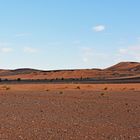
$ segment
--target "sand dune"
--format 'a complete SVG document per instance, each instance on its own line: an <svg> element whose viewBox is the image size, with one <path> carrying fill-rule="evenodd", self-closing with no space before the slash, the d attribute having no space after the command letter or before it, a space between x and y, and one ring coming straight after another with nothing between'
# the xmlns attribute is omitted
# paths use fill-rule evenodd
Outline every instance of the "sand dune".
<svg viewBox="0 0 140 140"><path fill-rule="evenodd" d="M58 79L65 78L65 79L72 78L87 78L104 79L123 78L136 77L140 77L140 63L138 62L122 62L115 65L105 69L88 69L70 70L60 70L44 71L32 69L25 69L7 70L0 70L0 77L3 79L7 78L8 79L15 79L19 78L24 79L53 79L60 78Z"/></svg>

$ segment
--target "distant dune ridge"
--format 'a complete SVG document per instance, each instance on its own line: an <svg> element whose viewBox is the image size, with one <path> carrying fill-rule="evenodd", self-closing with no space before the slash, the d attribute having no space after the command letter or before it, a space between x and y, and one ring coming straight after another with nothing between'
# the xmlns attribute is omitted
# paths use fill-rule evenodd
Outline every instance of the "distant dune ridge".
<svg viewBox="0 0 140 140"><path fill-rule="evenodd" d="M131 71L140 71L140 63L136 62L121 62L111 67L107 68L107 70L114 70L115 71L119 70L124 71L122 70Z"/></svg>
<svg viewBox="0 0 140 140"><path fill-rule="evenodd" d="M45 71L33 69L26 68L13 70L5 70L1 69L0 72L0 78L3 79L15 79L19 78L24 79L61 79L78 78L83 79L87 78L102 79L116 79L125 78L140 77L140 63L138 62L120 62L120 63L105 69L87 69L69 70L59 70Z"/></svg>

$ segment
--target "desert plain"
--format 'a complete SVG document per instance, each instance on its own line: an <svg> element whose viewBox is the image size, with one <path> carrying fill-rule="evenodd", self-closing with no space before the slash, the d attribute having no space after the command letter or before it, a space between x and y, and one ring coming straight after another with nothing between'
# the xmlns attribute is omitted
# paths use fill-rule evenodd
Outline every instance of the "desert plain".
<svg viewBox="0 0 140 140"><path fill-rule="evenodd" d="M140 83L134 84L1 84L0 87L0 140L140 140Z"/></svg>

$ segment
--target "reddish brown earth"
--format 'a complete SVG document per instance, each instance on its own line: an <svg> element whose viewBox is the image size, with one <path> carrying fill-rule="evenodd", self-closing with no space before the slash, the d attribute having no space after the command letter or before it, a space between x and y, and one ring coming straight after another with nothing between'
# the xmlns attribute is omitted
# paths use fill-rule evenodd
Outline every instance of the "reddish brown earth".
<svg viewBox="0 0 140 140"><path fill-rule="evenodd" d="M78 84L37 84L35 85L27 84L25 85L0 85L0 140L71 140L136 140L140 140L140 84L104 84L100 85Z"/></svg>
<svg viewBox="0 0 140 140"><path fill-rule="evenodd" d="M136 62L122 62L118 64L113 66L106 69L93 69L69 70L65 70L47 71L43 71L31 69L26 69L8 70L0 70L0 78L5 79L15 79L19 78L24 79L53 79L60 78L58 79L65 78L63 79L74 78L88 78L105 79L110 79L123 78L136 77L140 77L140 63Z"/></svg>

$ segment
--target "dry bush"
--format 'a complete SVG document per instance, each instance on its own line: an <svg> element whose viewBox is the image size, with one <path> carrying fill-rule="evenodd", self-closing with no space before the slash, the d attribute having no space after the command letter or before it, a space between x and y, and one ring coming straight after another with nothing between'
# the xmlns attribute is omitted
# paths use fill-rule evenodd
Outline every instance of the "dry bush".
<svg viewBox="0 0 140 140"><path fill-rule="evenodd" d="M105 94L106 93L101 93L101 96L104 96Z"/></svg>
<svg viewBox="0 0 140 140"><path fill-rule="evenodd" d="M2 89L6 90L10 90L10 87L5 85L6 86L2 86Z"/></svg>
<svg viewBox="0 0 140 140"><path fill-rule="evenodd" d="M61 92L60 90L59 94L63 94L62 90Z"/></svg>
<svg viewBox="0 0 140 140"><path fill-rule="evenodd" d="M130 88L130 90L135 90L135 88Z"/></svg>
<svg viewBox="0 0 140 140"><path fill-rule="evenodd" d="M80 86L77 86L76 89L80 89Z"/></svg>
<svg viewBox="0 0 140 140"><path fill-rule="evenodd" d="M104 90L108 90L108 87L105 87Z"/></svg>

